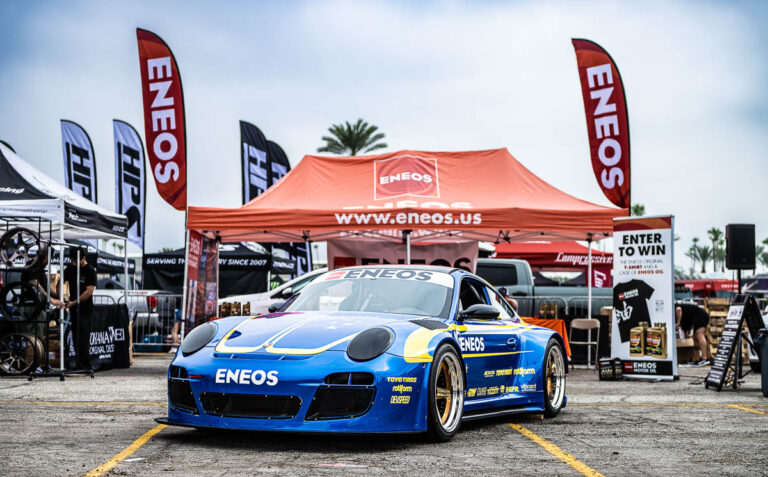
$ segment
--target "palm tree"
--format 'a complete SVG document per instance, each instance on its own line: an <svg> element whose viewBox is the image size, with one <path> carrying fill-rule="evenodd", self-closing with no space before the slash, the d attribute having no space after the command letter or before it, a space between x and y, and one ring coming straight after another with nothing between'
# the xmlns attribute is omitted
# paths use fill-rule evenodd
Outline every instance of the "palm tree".
<svg viewBox="0 0 768 477"><path fill-rule="evenodd" d="M685 256L691 259L692 265L691 263L690 275L693 276L698 260L698 254L696 242L699 240L694 237L694 244L685 252Z"/></svg>
<svg viewBox="0 0 768 477"><path fill-rule="evenodd" d="M635 204L631 206L631 215L634 216L644 216L645 214L645 206L642 204Z"/></svg>
<svg viewBox="0 0 768 477"><path fill-rule="evenodd" d="M718 242L718 247L715 251L715 257L719 263L721 272L725 272L726 252L724 239L721 238Z"/></svg>
<svg viewBox="0 0 768 477"><path fill-rule="evenodd" d="M718 249L718 245L723 236L723 231L715 227L714 227L707 231L709 239L711 240L712 244L713 271L717 271L718 260L719 258Z"/></svg>
<svg viewBox="0 0 768 477"><path fill-rule="evenodd" d="M362 119L358 119L356 123L334 124L328 129L332 136L323 136L321 140L325 141L325 145L317 149L318 152L327 152L339 155L345 155L354 156L361 152L366 153L377 149L386 148L387 144L379 141L385 137L384 133L376 133L378 127L374 125L370 125Z"/></svg>
<svg viewBox="0 0 768 477"><path fill-rule="evenodd" d="M713 250L707 245L702 246L697 246L696 248L698 260L700 261L702 265L701 269L701 273L706 273L706 265L709 260L713 258Z"/></svg>

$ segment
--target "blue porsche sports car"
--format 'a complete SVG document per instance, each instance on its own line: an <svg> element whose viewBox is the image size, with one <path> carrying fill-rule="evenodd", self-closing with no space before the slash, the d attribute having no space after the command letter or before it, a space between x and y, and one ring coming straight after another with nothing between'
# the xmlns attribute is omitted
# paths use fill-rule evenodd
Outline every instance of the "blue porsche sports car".
<svg viewBox="0 0 768 477"><path fill-rule="evenodd" d="M553 418L566 404L566 361L562 338L553 330L526 325L492 286L479 277L459 269L425 266L371 266L340 269L322 274L293 297L278 312L252 317L232 317L202 324L189 333L168 370L168 416L158 422L189 427L313 432L385 433L429 432L436 440L448 440L457 432L462 421L519 412L540 412Z"/></svg>

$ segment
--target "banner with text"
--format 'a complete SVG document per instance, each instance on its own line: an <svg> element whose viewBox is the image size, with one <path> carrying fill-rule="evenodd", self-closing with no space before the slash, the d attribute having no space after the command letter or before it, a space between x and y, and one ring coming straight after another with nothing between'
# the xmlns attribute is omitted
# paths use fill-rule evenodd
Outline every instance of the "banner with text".
<svg viewBox="0 0 768 477"><path fill-rule="evenodd" d="M139 54L144 112L145 136L147 143L147 153L158 193L165 201L178 210L185 210L187 202L186 149L185 120L182 88L180 74L173 54L165 42L155 34L142 29L137 29L137 38Z"/></svg>
<svg viewBox="0 0 768 477"><path fill-rule="evenodd" d="M97 184L96 167L93 146L87 133L79 124L66 120L61 120L61 126L65 181L65 186L81 196L97 204Z"/></svg>
<svg viewBox="0 0 768 477"><path fill-rule="evenodd" d="M267 144L267 154L270 172L270 178L269 185L270 187L276 183L291 170L291 166L286 154L280 145L268 139Z"/></svg>
<svg viewBox="0 0 768 477"><path fill-rule="evenodd" d="M327 240L327 252L329 269L372 264L404 264L406 256L406 245L401 243L379 241L357 240L340 240ZM411 244L411 264L419 264L434 265L459 268L474 272L478 255L478 242L445 243L421 245Z"/></svg>
<svg viewBox="0 0 768 477"><path fill-rule="evenodd" d="M193 230L188 233L188 257L186 262L187 272L187 284L185 300L186 318L193 328L215 316L217 311L219 259L218 242L214 237Z"/></svg>
<svg viewBox="0 0 768 477"><path fill-rule="evenodd" d="M678 374L675 335L674 273L673 241L674 233L674 216L659 217L620 218L614 219L613 315L612 326L611 355L624 361L624 377L660 379L672 379Z"/></svg>
<svg viewBox="0 0 768 477"><path fill-rule="evenodd" d="M572 39L576 55L584 102L593 170L597 180L606 197L617 206L626 209L630 207L630 149L628 119L624 89L618 69L609 54L601 47L592 41L581 39Z"/></svg>
<svg viewBox="0 0 768 477"><path fill-rule="evenodd" d="M263 133L254 125L244 121L240 121L241 141L241 157L243 186L242 195L243 204L247 203L265 191L271 184L271 174L268 162L268 146L267 141Z"/></svg>
<svg viewBox="0 0 768 477"><path fill-rule="evenodd" d="M144 251L145 223L146 173L143 146L138 132L128 123L118 120L113 120L113 126L115 146L115 175L116 181L115 196L116 212L125 215L128 219L128 239Z"/></svg>

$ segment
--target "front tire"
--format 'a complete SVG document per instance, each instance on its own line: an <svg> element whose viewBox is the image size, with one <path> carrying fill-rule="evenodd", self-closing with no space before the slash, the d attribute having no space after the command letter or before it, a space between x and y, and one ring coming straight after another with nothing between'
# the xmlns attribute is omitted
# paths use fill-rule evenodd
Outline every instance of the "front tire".
<svg viewBox="0 0 768 477"><path fill-rule="evenodd" d="M547 346L542 365L542 369L543 383L544 417L551 418L557 415L562 408L565 399L566 381L565 355L562 347L556 339L552 337Z"/></svg>
<svg viewBox="0 0 768 477"><path fill-rule="evenodd" d="M464 372L458 353L454 347L448 344L440 346L434 356L429 375L428 424L428 436L435 441L444 442L450 440L460 428L463 413L464 395Z"/></svg>

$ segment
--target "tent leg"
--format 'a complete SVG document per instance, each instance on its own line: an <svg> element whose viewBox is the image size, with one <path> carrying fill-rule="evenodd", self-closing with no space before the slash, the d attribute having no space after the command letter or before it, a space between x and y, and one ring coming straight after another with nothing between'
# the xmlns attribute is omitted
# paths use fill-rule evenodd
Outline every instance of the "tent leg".
<svg viewBox="0 0 768 477"><path fill-rule="evenodd" d="M124 301L127 307L128 303L128 283L129 277L128 270L127 243L127 239L123 239L124 255Z"/></svg>
<svg viewBox="0 0 768 477"><path fill-rule="evenodd" d="M588 262L587 275L588 273L587 281L588 291L587 318L592 318L592 236L591 232L588 236ZM587 350L588 354L587 358L588 366L589 370L591 366L591 345L588 345ZM589 334L588 341L591 341L591 330L589 330Z"/></svg>
<svg viewBox="0 0 768 477"><path fill-rule="evenodd" d="M59 254L59 300L64 301L64 287L63 283L64 281L63 272L65 260L64 259L64 226L62 222L60 226L59 235L60 249ZM60 369L62 372L65 368L64 364L65 344L64 308L59 309L60 334L59 337Z"/></svg>
<svg viewBox="0 0 768 477"><path fill-rule="evenodd" d="M411 231L409 230L404 230L403 233L405 237L406 249L406 264L409 265L411 264L411 243L410 239Z"/></svg>

